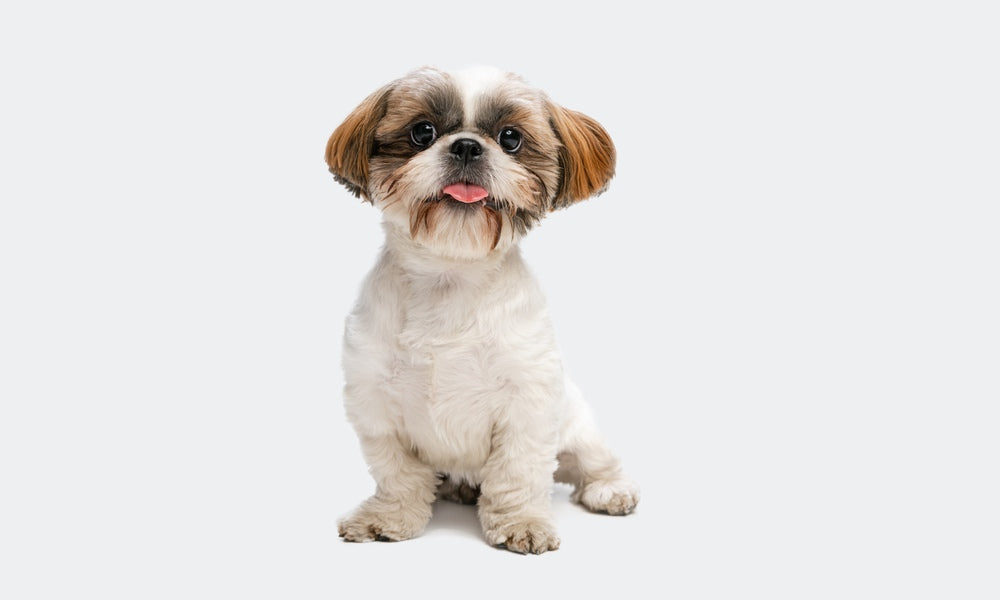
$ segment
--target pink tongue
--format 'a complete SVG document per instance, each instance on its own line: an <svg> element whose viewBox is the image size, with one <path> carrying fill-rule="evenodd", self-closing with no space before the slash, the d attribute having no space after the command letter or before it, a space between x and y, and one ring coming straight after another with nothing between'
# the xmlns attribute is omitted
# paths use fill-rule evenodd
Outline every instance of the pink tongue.
<svg viewBox="0 0 1000 600"><path fill-rule="evenodd" d="M443 190L443 193L450 196L456 200L465 203L472 203L483 199L488 196L488 191L479 186L463 183L457 183L446 186Z"/></svg>

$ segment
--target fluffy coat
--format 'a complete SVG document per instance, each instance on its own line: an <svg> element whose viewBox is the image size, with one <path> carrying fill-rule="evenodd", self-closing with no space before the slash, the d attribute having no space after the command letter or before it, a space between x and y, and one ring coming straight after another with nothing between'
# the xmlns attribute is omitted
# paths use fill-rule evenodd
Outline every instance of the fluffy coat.
<svg viewBox="0 0 1000 600"><path fill-rule="evenodd" d="M521 258L517 242L545 213L601 191L613 173L614 147L597 121L559 107L515 76L489 69L450 74L424 68L389 85L367 98L331 137L326 156L332 172L350 190L383 210L386 243L346 324L344 340L345 406L376 484L375 493L339 524L340 535L349 541L402 540L417 536L429 521L435 497L476 503L487 542L525 554L557 549L560 542L551 521L550 495L553 479L575 485L573 498L594 511L625 515L635 508L639 492L603 441L578 390L566 379L542 292ZM459 202L440 191L456 180L482 186L490 196L479 202ZM525 145L513 151L496 144L498 128L515 129ZM483 149L481 157L458 157L455 142L469 139ZM410 133L416 122L436 135L431 145Z"/></svg>

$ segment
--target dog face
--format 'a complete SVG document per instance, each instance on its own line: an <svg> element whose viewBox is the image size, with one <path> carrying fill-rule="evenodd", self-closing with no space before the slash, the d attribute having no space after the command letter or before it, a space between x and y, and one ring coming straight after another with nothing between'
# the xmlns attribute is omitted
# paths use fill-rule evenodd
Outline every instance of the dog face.
<svg viewBox="0 0 1000 600"><path fill-rule="evenodd" d="M426 67L391 83L366 98L333 133L327 145L326 159L335 179L354 193L382 210L387 223L423 247L453 258L478 258L511 246L550 211L570 205L603 191L614 173L615 149L606 131L591 117L561 107L514 75L483 67L451 74Z"/></svg>

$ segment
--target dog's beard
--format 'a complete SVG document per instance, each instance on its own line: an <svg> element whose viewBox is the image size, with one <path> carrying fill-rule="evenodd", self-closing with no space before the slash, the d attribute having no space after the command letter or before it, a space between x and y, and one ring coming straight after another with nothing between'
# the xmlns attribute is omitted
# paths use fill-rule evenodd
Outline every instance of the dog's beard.
<svg viewBox="0 0 1000 600"><path fill-rule="evenodd" d="M429 157L420 156L385 174L383 183L379 185L376 204L382 209L387 219L409 234L410 238L443 254L464 257L479 257L514 243L542 218L545 192L538 179L527 172L511 171L494 172L487 175L459 175L443 173L430 164ZM442 193L445 186L456 181L471 181L487 189L491 195L482 200L470 203L460 202Z"/></svg>
<svg viewBox="0 0 1000 600"><path fill-rule="evenodd" d="M468 206L446 198L434 198L415 203L410 209L409 230L412 239L434 247L474 250L487 252L497 249L505 223L511 223L510 216L501 211L500 206L493 202L477 202Z"/></svg>

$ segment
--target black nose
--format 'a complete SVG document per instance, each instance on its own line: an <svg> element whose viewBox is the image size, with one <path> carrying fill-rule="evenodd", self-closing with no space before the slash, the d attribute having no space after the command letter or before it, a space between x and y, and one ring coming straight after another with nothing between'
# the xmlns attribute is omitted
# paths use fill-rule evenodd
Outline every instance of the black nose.
<svg viewBox="0 0 1000 600"><path fill-rule="evenodd" d="M467 138L462 138L454 142L450 149L451 154L457 159L467 163L471 161L478 160L482 152L482 146L475 140Z"/></svg>

